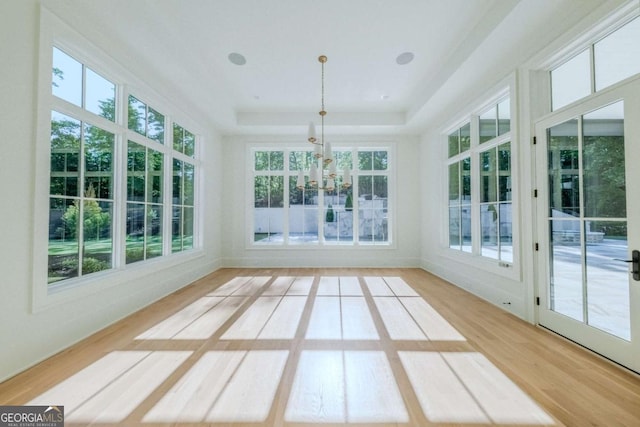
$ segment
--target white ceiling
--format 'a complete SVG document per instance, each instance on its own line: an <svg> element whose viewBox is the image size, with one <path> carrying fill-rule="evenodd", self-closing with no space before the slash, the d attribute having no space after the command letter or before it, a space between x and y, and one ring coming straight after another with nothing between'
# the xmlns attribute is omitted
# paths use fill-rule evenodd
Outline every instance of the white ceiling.
<svg viewBox="0 0 640 427"><path fill-rule="evenodd" d="M143 63L174 93L180 93L189 104L202 107L201 111L222 134L273 133L301 133L310 119L316 119L320 106L320 65L316 58L322 54L329 56L325 68L325 98L328 127L344 132L369 131L415 133L438 106L434 104L443 91L464 90L469 76L460 76L461 70L479 70L471 58L512 56L514 61L525 59L563 29L563 23L575 21L603 2L598 0L196 0L44 0L48 7L107 51L111 48L128 52L132 67ZM232 51L246 56L246 66L233 65L227 58ZM412 52L416 58L408 65L398 65L395 57L404 52Z"/></svg>

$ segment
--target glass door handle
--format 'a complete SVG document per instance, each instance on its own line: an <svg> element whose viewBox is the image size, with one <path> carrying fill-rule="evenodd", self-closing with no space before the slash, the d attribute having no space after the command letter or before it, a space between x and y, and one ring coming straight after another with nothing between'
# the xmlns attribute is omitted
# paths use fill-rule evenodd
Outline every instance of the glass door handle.
<svg viewBox="0 0 640 427"><path fill-rule="evenodd" d="M632 269L631 273L633 274L633 279L636 281L640 281L640 251L638 250L633 250L632 253L632 260L614 259L614 260L628 263L632 263Z"/></svg>

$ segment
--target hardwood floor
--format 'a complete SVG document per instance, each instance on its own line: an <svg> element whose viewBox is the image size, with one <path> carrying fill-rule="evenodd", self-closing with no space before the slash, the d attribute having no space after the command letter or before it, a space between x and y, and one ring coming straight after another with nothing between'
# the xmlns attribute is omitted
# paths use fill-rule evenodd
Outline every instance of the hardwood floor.
<svg viewBox="0 0 640 427"><path fill-rule="evenodd" d="M640 377L635 375L551 333L531 325L419 269L222 269L109 327L0 385L0 405L56 404L65 406L66 425L200 425L263 426L282 425L427 426L431 425L462 426L497 425L640 426Z"/></svg>

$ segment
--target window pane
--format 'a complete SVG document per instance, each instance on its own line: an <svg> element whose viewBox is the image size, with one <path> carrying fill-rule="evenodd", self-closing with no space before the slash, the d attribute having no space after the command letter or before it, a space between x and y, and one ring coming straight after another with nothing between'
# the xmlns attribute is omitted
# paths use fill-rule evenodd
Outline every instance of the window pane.
<svg viewBox="0 0 640 427"><path fill-rule="evenodd" d="M359 170L372 170L373 168L373 153L369 151L359 151L358 153L359 165Z"/></svg>
<svg viewBox="0 0 640 427"><path fill-rule="evenodd" d="M128 141L127 166L127 201L138 201L140 202L145 200L146 163L146 148L138 144Z"/></svg>
<svg viewBox="0 0 640 427"><path fill-rule="evenodd" d="M256 171L269 170L269 152L267 151L256 151L254 154L254 167Z"/></svg>
<svg viewBox="0 0 640 427"><path fill-rule="evenodd" d="M173 149L179 152L183 152L184 148L184 128L174 123L173 126Z"/></svg>
<svg viewBox="0 0 640 427"><path fill-rule="evenodd" d="M183 230L183 250L192 249L193 247L193 242L194 218L194 208L190 207L184 207Z"/></svg>
<svg viewBox="0 0 640 427"><path fill-rule="evenodd" d="M361 242L387 241L386 194L386 176L372 176L366 178L364 186L361 182L361 187L367 186L371 192L371 184L375 195L371 196L360 197L358 202L359 210L359 238ZM383 198L380 194L384 194Z"/></svg>
<svg viewBox="0 0 640 427"><path fill-rule="evenodd" d="M472 252L472 242L471 209L471 205L462 205L460 211L461 241L462 239L462 250L465 252Z"/></svg>
<svg viewBox="0 0 640 427"><path fill-rule="evenodd" d="M147 115L146 104L143 103L136 98L130 95L128 101L128 129L132 130L142 135L146 135L146 121Z"/></svg>
<svg viewBox="0 0 640 427"><path fill-rule="evenodd" d="M498 135L502 135L510 131L510 99L508 98L498 104Z"/></svg>
<svg viewBox="0 0 640 427"><path fill-rule="evenodd" d="M497 259L499 258L498 233L498 204L485 204L480 206L481 236L481 245L482 247L481 252L482 256Z"/></svg>
<svg viewBox="0 0 640 427"><path fill-rule="evenodd" d="M580 239L580 220L550 220L551 245L550 262L550 292L551 310L562 314L583 322L583 298L582 261Z"/></svg>
<svg viewBox="0 0 640 427"><path fill-rule="evenodd" d="M499 197L499 201L511 201L511 150L510 143L506 143L498 146L498 175Z"/></svg>
<svg viewBox="0 0 640 427"><path fill-rule="evenodd" d="M500 259L507 262L513 262L513 242L512 219L512 203L501 203L499 206L499 230L500 252Z"/></svg>
<svg viewBox="0 0 640 427"><path fill-rule="evenodd" d="M497 202L497 196L496 153L496 149L490 149L490 150L480 153L480 203L489 202Z"/></svg>
<svg viewBox="0 0 640 427"><path fill-rule="evenodd" d="M583 116L583 139L584 189L585 217L626 218L625 150L624 143L624 110L622 101Z"/></svg>
<svg viewBox="0 0 640 427"><path fill-rule="evenodd" d="M471 203L471 158L466 158L461 161L461 185L462 183L461 192L461 202Z"/></svg>
<svg viewBox="0 0 640 427"><path fill-rule="evenodd" d="M336 163L336 168L339 175L341 176L345 168L352 170L353 166L352 157L352 151L334 151L334 155Z"/></svg>
<svg viewBox="0 0 640 427"><path fill-rule="evenodd" d="M270 176L269 202L269 206L273 208L274 206L279 208L284 206L284 176Z"/></svg>
<svg viewBox="0 0 640 427"><path fill-rule="evenodd" d="M578 121L573 119L548 129L549 197L550 217L570 215L576 217L580 215L579 186L579 171L577 162L578 156Z"/></svg>
<svg viewBox="0 0 640 427"><path fill-rule="evenodd" d="M115 122L115 85L90 69L86 67L86 77L85 109L91 112Z"/></svg>
<svg viewBox="0 0 640 427"><path fill-rule="evenodd" d="M147 205L147 213L146 217L147 221L146 240L146 258L154 258L162 255L163 251L163 247L162 218L163 218L162 214L163 210L161 205Z"/></svg>
<svg viewBox="0 0 640 427"><path fill-rule="evenodd" d="M81 128L81 122L64 115L53 111L51 125L51 159L50 194L55 195L78 196L78 184L79 178L78 163L80 152Z"/></svg>
<svg viewBox="0 0 640 427"><path fill-rule="evenodd" d="M449 205L460 203L460 164L461 163L457 162L449 165Z"/></svg>
<svg viewBox="0 0 640 427"><path fill-rule="evenodd" d="M148 185L147 194L147 201L154 203L162 203L163 197L163 184L164 180L163 175L164 157L162 153L148 149L147 181Z"/></svg>
<svg viewBox="0 0 640 427"><path fill-rule="evenodd" d="M183 233L183 207L177 205L173 205L172 210L172 240L171 245L172 249L172 253L180 252L183 248L183 241L182 237Z"/></svg>
<svg viewBox="0 0 640 427"><path fill-rule="evenodd" d="M184 188L183 193L184 197L182 202L184 205L193 206L194 204L194 187L195 183L194 170L194 165L184 162Z"/></svg>
<svg viewBox="0 0 640 427"><path fill-rule="evenodd" d="M191 157L194 157L195 153L195 135L190 132L186 130L185 129L184 144L184 154Z"/></svg>
<svg viewBox="0 0 640 427"><path fill-rule="evenodd" d="M291 151L289 154L289 171L297 171L299 170L308 171L312 162L312 151Z"/></svg>
<svg viewBox="0 0 640 427"><path fill-rule="evenodd" d="M387 151L377 151L373 152L373 169L376 170L387 170L388 161L387 158Z"/></svg>
<svg viewBox="0 0 640 427"><path fill-rule="evenodd" d="M276 171L280 171L284 170L284 152L282 151L271 151L270 154L270 161L269 170Z"/></svg>
<svg viewBox="0 0 640 427"><path fill-rule="evenodd" d="M456 131L449 135L448 138L448 156L449 158L459 154L460 150L459 145L459 130L456 130Z"/></svg>
<svg viewBox="0 0 640 427"><path fill-rule="evenodd" d="M79 272L78 216L79 212L77 200L55 198L51 198L49 212L49 233L48 256L48 283L51 283L78 276Z"/></svg>
<svg viewBox="0 0 640 427"><path fill-rule="evenodd" d="M93 200L85 200L84 204L83 225L84 227L82 275L93 273L111 268L112 264L112 235L111 231L112 213L112 202L100 202Z"/></svg>
<svg viewBox="0 0 640 427"><path fill-rule="evenodd" d="M53 95L63 99L71 103L81 107L82 97L82 64L69 56L60 50L54 47L53 52L52 85L52 91Z"/></svg>
<svg viewBox="0 0 640 427"><path fill-rule="evenodd" d="M183 185L182 181L183 175L183 162L177 159L173 159L173 195L172 193L173 200L173 204L181 204L183 199Z"/></svg>
<svg viewBox="0 0 640 427"><path fill-rule="evenodd" d="M460 219L460 210L459 206L449 207L449 247L455 249L460 250L461 248Z"/></svg>
<svg viewBox="0 0 640 427"><path fill-rule="evenodd" d="M470 123L466 124L460 128L460 152L464 152L470 149L471 143L471 128Z"/></svg>
<svg viewBox="0 0 640 427"><path fill-rule="evenodd" d="M556 110L590 94L591 90L590 55L588 50L586 50L576 56L555 69L551 71L552 101L552 109Z"/></svg>
<svg viewBox="0 0 640 427"><path fill-rule="evenodd" d="M164 143L164 124L165 120L164 116L155 110L149 107L148 112L148 116L147 137L158 142L162 144Z"/></svg>
<svg viewBox="0 0 640 427"><path fill-rule="evenodd" d="M492 108L485 112L480 115L479 120L479 138L480 144L490 140L495 138L497 135L497 110L494 105Z"/></svg>
<svg viewBox="0 0 640 427"><path fill-rule="evenodd" d="M135 262L145 260L144 246L145 234L145 204L127 203L126 234L126 263L129 264Z"/></svg>
<svg viewBox="0 0 640 427"><path fill-rule="evenodd" d="M84 144L85 150L85 195L88 197L95 197L103 199L109 199L113 198L112 194L113 154L113 147L115 138L113 134L97 127L85 124Z"/></svg>
<svg viewBox="0 0 640 427"><path fill-rule="evenodd" d="M627 340L631 339L630 331L629 268L623 263L615 260L627 259L629 251L627 240L627 221L585 221L586 255L586 273L588 316L588 324Z"/></svg>
<svg viewBox="0 0 640 427"><path fill-rule="evenodd" d="M256 176L254 179L254 207L268 207L269 199L268 200L269 190L269 176Z"/></svg>
<svg viewBox="0 0 640 427"><path fill-rule="evenodd" d="M594 45L596 90L599 90L640 72L640 45L637 40L640 40L640 18L637 18Z"/></svg>
<svg viewBox="0 0 640 427"><path fill-rule="evenodd" d="M289 242L292 244L303 243L318 242L318 218L317 195L317 190L300 190L296 188L297 176L289 176Z"/></svg>

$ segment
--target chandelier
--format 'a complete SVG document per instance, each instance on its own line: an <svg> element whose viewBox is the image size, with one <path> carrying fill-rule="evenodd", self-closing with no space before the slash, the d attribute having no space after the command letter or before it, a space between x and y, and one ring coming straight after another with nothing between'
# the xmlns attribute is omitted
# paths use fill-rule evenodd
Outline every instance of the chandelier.
<svg viewBox="0 0 640 427"><path fill-rule="evenodd" d="M310 169L308 172L309 179L308 186L312 189L324 190L329 192L335 190L335 178L337 177L336 166L330 142L324 141L324 119L327 113L324 106L324 65L327 61L327 56L321 55L317 58L321 65L321 110L319 114L321 118L321 125L320 138L316 138L316 131L314 122L309 122L308 135L308 141L314 145L314 152L313 156L315 161L311 163ZM346 189L351 186L351 173L348 167L345 167L343 172L342 181L342 187ZM302 169L298 171L296 187L301 190L305 190L305 173Z"/></svg>

